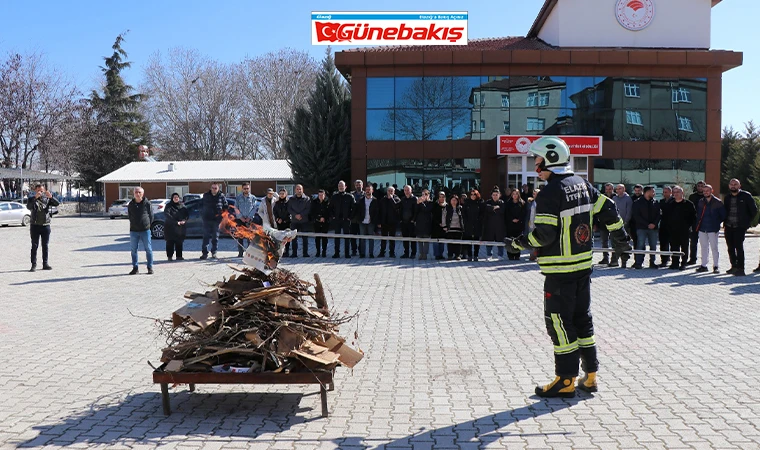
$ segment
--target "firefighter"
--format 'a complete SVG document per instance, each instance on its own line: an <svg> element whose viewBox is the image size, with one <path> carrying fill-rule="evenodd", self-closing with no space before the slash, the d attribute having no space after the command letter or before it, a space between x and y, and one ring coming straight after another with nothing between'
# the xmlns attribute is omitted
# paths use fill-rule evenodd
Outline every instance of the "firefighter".
<svg viewBox="0 0 760 450"><path fill-rule="evenodd" d="M522 235L509 242L516 250L537 249L539 267L545 276L544 293L544 313L547 330L554 344L555 379L547 385L536 387L535 392L539 397L574 397L580 361L585 374L576 387L589 392L596 392L598 363L590 304L590 277L592 270L592 225L595 218L609 231L614 253L618 255L631 250L631 243L613 201L599 192L586 180L574 174L570 167L570 151L568 145L559 137L545 136L531 144L530 153L535 156L535 167L539 177L547 183L536 198L535 229L526 236Z"/></svg>

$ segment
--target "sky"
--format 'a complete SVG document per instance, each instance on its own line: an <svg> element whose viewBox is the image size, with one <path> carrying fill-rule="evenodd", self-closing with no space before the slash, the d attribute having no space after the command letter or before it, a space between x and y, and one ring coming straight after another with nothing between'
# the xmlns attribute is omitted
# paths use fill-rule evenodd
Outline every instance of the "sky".
<svg viewBox="0 0 760 450"><path fill-rule="evenodd" d="M324 56L325 46L311 46L310 11L354 11L361 3L354 1L288 1L222 0L217 2L190 0L136 0L128 2L39 0L35 1L1 0L0 15L3 19L0 29L0 55L9 52L38 52L43 54L50 65L69 78L85 93L99 86L103 57L112 53L111 47L117 35L129 30L123 46L134 66L124 74L126 81L135 86L140 84L147 61L157 51L164 52L175 47L191 48L222 62L231 63L286 47L307 51L318 60ZM711 48L744 52L744 66L725 73L723 80L723 125L741 129L748 120L760 121L760 90L746 88L760 72L760 28L756 21L760 14L760 3L756 0L724 0L712 10ZM379 3L372 2L361 9L378 8L385 11L469 11L468 38L525 36L543 4L543 0L453 1L385 0ZM347 47L335 46L338 51Z"/></svg>

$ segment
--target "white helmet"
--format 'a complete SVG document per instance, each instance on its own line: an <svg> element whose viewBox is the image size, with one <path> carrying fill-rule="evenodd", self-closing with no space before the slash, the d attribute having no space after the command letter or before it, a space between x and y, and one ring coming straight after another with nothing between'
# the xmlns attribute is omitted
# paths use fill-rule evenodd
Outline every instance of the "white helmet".
<svg viewBox="0 0 760 450"><path fill-rule="evenodd" d="M560 138L555 136L545 136L540 138L531 144L529 151L532 155L542 157L544 161L540 168L546 169L556 174L567 174L572 173L570 166L570 149L566 142Z"/></svg>

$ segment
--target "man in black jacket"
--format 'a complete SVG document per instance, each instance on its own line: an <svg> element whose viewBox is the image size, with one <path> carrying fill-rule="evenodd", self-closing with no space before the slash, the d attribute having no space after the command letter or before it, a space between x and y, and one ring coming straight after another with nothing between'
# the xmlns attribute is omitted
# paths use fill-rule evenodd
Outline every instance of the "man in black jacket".
<svg viewBox="0 0 760 450"><path fill-rule="evenodd" d="M408 185L403 186L404 195L400 200L399 208L401 223L401 232L403 237L415 237L415 225L414 221L417 202L417 197L412 194L412 187ZM417 250L417 243L415 242L403 241L404 254L400 257L403 259L411 257L413 260L416 256ZM409 251L411 245L411 255Z"/></svg>
<svg viewBox="0 0 760 450"><path fill-rule="evenodd" d="M638 236L636 230L636 225L635 220L632 213L631 219L629 223L629 229L632 230L631 236L630 236L633 241L635 248L638 248ZM635 184L633 193L631 196L632 204L635 205L636 201L643 197L643 185L639 184Z"/></svg>
<svg viewBox="0 0 760 450"><path fill-rule="evenodd" d="M357 179L354 183L356 189L351 193L354 197L355 203L359 203L364 197L364 189L362 180ZM352 235L357 235L361 234L359 224L352 220L350 227L350 231ZM357 256L357 239L351 239L352 256Z"/></svg>
<svg viewBox="0 0 760 450"><path fill-rule="evenodd" d="M355 199L353 195L346 191L346 186L345 182L341 180L338 184L338 192L333 195L330 201L331 209L331 221L334 225L336 235L342 234L346 235L350 234L350 227L353 208L355 203ZM333 258L340 258L340 238L334 238L334 253ZM350 245L350 239L346 238L344 241L344 252L346 259L351 257L349 249Z"/></svg>
<svg viewBox="0 0 760 450"><path fill-rule="evenodd" d="M399 210L400 200L395 194L395 189L392 187L388 187L386 196L380 199L380 208L379 225L382 236L395 237L397 224L399 220ZM390 258L395 258L395 241L391 240L382 240L380 250L379 257L384 257L386 250L386 243L389 247Z"/></svg>
<svg viewBox="0 0 760 450"><path fill-rule="evenodd" d="M757 207L753 198L750 193L741 189L741 185L738 179L735 178L730 180L729 185L730 194L724 198L724 204L727 213L724 225L724 234L727 246L731 267L727 272L736 276L745 276L745 258L743 246L746 232L757 213ZM756 271L760 271L760 265L759 265Z"/></svg>
<svg viewBox="0 0 760 450"><path fill-rule="evenodd" d="M699 236L699 234L696 230L696 216L695 221L692 225L689 237L690 238L689 257L687 264L697 264L697 251ZM704 198L703 193L703 189L705 185L705 181L699 180L694 188L694 192L687 199L696 207L700 200Z"/></svg>
<svg viewBox="0 0 760 450"><path fill-rule="evenodd" d="M48 246L50 234L50 222L51 220L50 207L59 205L59 203L43 185L39 184L35 186L35 195L27 200L27 207L31 212L30 230L31 244L31 265L30 272L35 272L37 264L37 252L40 240L42 241L42 248L43 270L52 270L52 268L48 263Z"/></svg>
<svg viewBox="0 0 760 450"><path fill-rule="evenodd" d="M647 242L649 243L649 249L653 251L657 250L658 229L660 218L660 210L658 202L654 198L654 186L646 186L643 191L643 197L633 203L633 218L638 236L636 247L637 250L644 250ZM635 263L632 267L635 269L642 269L644 255L638 254L635 257ZM649 268L657 268L654 255L650 255L650 261Z"/></svg>
<svg viewBox="0 0 760 450"><path fill-rule="evenodd" d="M314 224L314 231L317 233L329 233L330 218L331 214L329 200L327 199L325 190L319 189L317 198L311 202L310 217ZM328 242L328 239L324 237L315 237L316 257L326 257L326 250Z"/></svg>
<svg viewBox="0 0 760 450"><path fill-rule="evenodd" d="M683 189L679 186L672 187L673 201L671 202L669 215L666 224L670 240L670 249L674 252L681 252L684 254L683 259L677 255L673 255L671 266L668 267L673 270L683 270L686 268L689 249L689 231L696 218L696 211L695 207L689 200L685 199Z"/></svg>
<svg viewBox="0 0 760 450"><path fill-rule="evenodd" d="M672 213L672 206L673 200L671 187L667 186L663 186L663 198L659 203L660 212L659 239L660 251L670 251L670 229L668 223ZM660 267L668 267L670 261L670 257L662 254Z"/></svg>
<svg viewBox="0 0 760 450"><path fill-rule="evenodd" d="M373 186L367 185L364 190L365 194L363 198L358 201L355 206L353 216L353 222L359 226L360 231L360 235L370 236L374 235L374 229L378 221L379 211L379 201L373 195ZM369 246L369 257L374 259L374 241L367 239L360 239L358 245L359 254L360 258L365 258L367 251L367 246Z"/></svg>
<svg viewBox="0 0 760 450"><path fill-rule="evenodd" d="M130 226L130 239L132 266L132 271L128 274L133 275L138 273L138 245L141 240L146 253L147 265L147 274L153 274L153 257L151 237L151 226L153 219L152 207L150 201L144 197L144 190L140 186L134 189L134 198L129 203L127 207Z"/></svg>
<svg viewBox="0 0 760 450"><path fill-rule="evenodd" d="M203 228L202 251L201 260L207 259L209 251L208 246L210 240L212 258L216 258L218 245L219 232L219 228L222 218L222 214L228 207L228 203L224 195L221 191L218 183L212 183L209 191L203 194L201 203Z"/></svg>

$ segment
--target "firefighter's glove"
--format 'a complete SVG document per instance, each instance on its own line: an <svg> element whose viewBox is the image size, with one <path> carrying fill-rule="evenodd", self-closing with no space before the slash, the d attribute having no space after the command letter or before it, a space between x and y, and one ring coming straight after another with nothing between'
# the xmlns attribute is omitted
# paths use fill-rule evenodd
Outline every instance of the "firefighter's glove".
<svg viewBox="0 0 760 450"><path fill-rule="evenodd" d="M530 244L527 237L522 234L515 238L509 238L505 239L505 241L509 240L508 245L511 245L511 248L516 251L520 251L527 248L531 248Z"/></svg>
<svg viewBox="0 0 760 450"><path fill-rule="evenodd" d="M612 245L614 255L620 256L632 250L633 249L631 240L625 230L621 228L621 229L614 231L610 233L610 238Z"/></svg>

